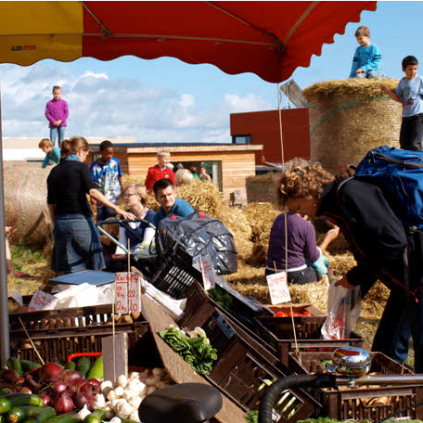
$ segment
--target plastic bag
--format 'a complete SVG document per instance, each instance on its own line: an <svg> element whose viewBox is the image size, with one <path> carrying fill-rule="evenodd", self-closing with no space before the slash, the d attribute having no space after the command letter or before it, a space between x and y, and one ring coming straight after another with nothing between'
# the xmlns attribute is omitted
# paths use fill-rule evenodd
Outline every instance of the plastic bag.
<svg viewBox="0 0 423 423"><path fill-rule="evenodd" d="M354 290L350 290L341 286L335 286L336 280L330 284L328 295L328 316L321 329L321 332L324 339L348 339L360 314L361 308L361 290L359 285Z"/></svg>

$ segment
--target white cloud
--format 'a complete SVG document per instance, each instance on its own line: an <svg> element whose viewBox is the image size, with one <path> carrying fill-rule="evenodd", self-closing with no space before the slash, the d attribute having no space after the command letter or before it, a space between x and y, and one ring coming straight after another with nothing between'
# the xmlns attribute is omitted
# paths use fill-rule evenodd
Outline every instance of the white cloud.
<svg viewBox="0 0 423 423"><path fill-rule="evenodd" d="M65 66L51 66L39 63L27 68L11 65L2 65L2 80L3 132L4 136L13 137L35 136L39 137L48 136L48 123L44 115L46 102L51 99L51 90L53 85L61 85L63 98L68 102L70 114L66 136L78 135L87 136L131 136L142 142L230 142L229 113L272 109L271 105L258 95L252 93L242 96L235 93L227 93L222 96L220 104L212 107L199 101L193 92L178 92L176 88L168 89L158 87L151 83L143 85L138 78L109 77L106 72L95 73L87 70L82 76L74 74Z"/></svg>
<svg viewBox="0 0 423 423"><path fill-rule="evenodd" d="M93 78L99 78L108 80L109 78L107 74L105 72L101 73L95 73L90 71L86 71L81 77L82 78L92 77Z"/></svg>

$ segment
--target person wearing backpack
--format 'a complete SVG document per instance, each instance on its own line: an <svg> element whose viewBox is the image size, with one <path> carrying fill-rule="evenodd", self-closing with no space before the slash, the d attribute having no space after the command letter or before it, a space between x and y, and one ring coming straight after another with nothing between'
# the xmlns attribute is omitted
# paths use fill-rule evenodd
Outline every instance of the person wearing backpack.
<svg viewBox="0 0 423 423"><path fill-rule="evenodd" d="M402 364L408 356L408 343L412 334L415 353L415 371L423 374L423 265L423 237L421 231L407 232L402 221L398 217L390 197L380 185L365 180L353 178L342 181L337 180L319 165L308 163L302 166L291 165L287 163L279 184L280 200L289 210L304 216L324 216L339 227L348 241L358 265L349 270L336 284L353 290L359 284L363 298L378 279L384 282L391 290L383 315L372 346L372 351L380 351Z"/></svg>

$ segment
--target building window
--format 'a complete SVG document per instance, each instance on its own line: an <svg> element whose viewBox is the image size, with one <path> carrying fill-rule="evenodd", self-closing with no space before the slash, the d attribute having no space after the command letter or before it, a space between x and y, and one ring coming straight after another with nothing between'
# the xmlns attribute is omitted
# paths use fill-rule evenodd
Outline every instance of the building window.
<svg viewBox="0 0 423 423"><path fill-rule="evenodd" d="M232 143L235 144L251 144L251 135L236 135L232 136Z"/></svg>
<svg viewBox="0 0 423 423"><path fill-rule="evenodd" d="M222 161L181 161L176 160L172 163L176 166L181 163L185 169L189 169L193 166L199 168L200 165L203 165L206 169L207 173L211 176L213 183L217 185L220 191L222 191ZM174 166L175 173L177 170Z"/></svg>

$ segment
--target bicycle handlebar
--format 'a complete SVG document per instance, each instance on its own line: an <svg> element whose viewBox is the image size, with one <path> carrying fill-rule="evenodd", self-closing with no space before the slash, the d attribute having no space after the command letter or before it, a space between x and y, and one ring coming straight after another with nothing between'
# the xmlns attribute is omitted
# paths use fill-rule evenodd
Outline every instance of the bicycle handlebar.
<svg viewBox="0 0 423 423"><path fill-rule="evenodd" d="M265 394L260 402L258 418L258 423L273 423L272 416L272 412L276 399L282 390L300 387L326 388L331 387L336 387L336 376L332 374L319 374L317 375L297 375L280 378L267 388Z"/></svg>

